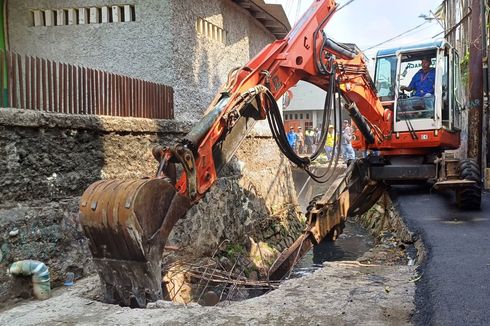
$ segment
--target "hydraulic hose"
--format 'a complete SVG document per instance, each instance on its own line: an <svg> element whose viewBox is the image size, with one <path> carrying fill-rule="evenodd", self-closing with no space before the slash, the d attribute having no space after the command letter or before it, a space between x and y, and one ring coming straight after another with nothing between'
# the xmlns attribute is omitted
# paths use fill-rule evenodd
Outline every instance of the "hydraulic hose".
<svg viewBox="0 0 490 326"><path fill-rule="evenodd" d="M50 276L48 267L43 263L38 261L32 260L21 260L13 263L10 267L8 271L10 274L18 276L32 276L33 290L34 296L38 299L43 300L48 299L51 295L50 280Z"/></svg>
<svg viewBox="0 0 490 326"><path fill-rule="evenodd" d="M274 138L280 150L292 163L305 170L311 178L318 182L325 182L329 180L319 180L329 172L327 170L322 176L315 175L309 168L312 159L318 157L323 150L323 146L325 145L327 134L325 126L330 120L329 116L331 108L335 103L334 97L335 83L334 79L332 78L332 82L329 90L327 93L326 106L325 104L326 110L323 121L323 128L321 145L311 157L299 157L290 146L287 140L287 137L283 127L283 123L279 108L272 94L267 90L265 93L266 104L269 109L267 112L267 116L270 128Z"/></svg>

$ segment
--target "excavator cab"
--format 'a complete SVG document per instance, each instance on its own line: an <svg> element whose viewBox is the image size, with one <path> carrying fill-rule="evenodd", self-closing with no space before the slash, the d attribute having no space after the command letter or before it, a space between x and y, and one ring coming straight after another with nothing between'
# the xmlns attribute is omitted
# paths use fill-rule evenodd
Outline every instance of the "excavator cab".
<svg viewBox="0 0 490 326"><path fill-rule="evenodd" d="M449 132L459 132L460 126L461 96L459 66L459 58L455 49L446 42L440 41L401 48L396 48L378 51L376 60L375 83L379 97L385 107L393 110L393 132L406 132L428 130L439 130L443 128ZM414 91L409 92L400 90L401 86L408 86L421 67L422 58L430 58L430 69L436 72L429 77L433 82L433 93L427 93L422 96ZM457 148L460 144L454 144Z"/></svg>

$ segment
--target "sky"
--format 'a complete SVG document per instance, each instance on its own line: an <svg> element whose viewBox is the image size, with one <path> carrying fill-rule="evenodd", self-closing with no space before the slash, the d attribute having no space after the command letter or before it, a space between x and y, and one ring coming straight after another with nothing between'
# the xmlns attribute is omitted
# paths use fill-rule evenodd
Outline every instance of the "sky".
<svg viewBox="0 0 490 326"><path fill-rule="evenodd" d="M377 50L396 46L426 42L442 38L442 27L435 19L430 21L418 17L423 14L432 17L430 11L435 12L437 7L441 4L443 0L412 0L408 1L392 0L355 0L337 12L326 26L325 31L328 36L340 42L355 43L360 49L364 50L409 30L421 24L424 24L413 31L406 34L401 37L373 49L365 52L368 58L374 58ZM268 0L265 2L282 4L292 25L306 11L313 0ZM350 0L337 0L340 7Z"/></svg>

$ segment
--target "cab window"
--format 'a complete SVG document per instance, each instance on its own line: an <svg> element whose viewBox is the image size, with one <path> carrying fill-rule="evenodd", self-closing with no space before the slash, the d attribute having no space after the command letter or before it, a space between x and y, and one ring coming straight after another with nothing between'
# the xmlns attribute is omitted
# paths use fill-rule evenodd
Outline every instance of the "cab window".
<svg viewBox="0 0 490 326"><path fill-rule="evenodd" d="M395 83L396 69L397 61L396 56L391 56L387 57L382 57L377 59L376 66L375 79L375 83L377 90L378 95L381 101L390 101L394 100L395 94Z"/></svg>

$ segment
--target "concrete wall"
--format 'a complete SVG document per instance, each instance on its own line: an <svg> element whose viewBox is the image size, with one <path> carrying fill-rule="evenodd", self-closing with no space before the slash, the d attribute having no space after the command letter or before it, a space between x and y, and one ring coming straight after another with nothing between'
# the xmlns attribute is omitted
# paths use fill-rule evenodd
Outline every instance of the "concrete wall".
<svg viewBox="0 0 490 326"><path fill-rule="evenodd" d="M60 286L67 271L73 271L80 277L92 271L87 243L78 223L78 198L89 184L99 179L122 178L138 178L155 174L156 164L150 152L154 144L171 145L190 129L190 125L183 122L51 114L28 110L0 109L0 216L0 303L11 296L30 295L30 289L24 286L31 282L27 279L22 280L24 287L20 285L18 280L10 278L5 274L6 269L13 261L25 259L41 260L49 266L54 284ZM210 255L224 239L242 245L253 236L255 242L264 241L278 253L291 243L303 228L298 210L289 162L280 154L273 139L265 136L251 136L242 145L231 165L227 167L211 190L200 203L190 210L186 218L178 222L169 243L198 255Z"/></svg>
<svg viewBox="0 0 490 326"><path fill-rule="evenodd" d="M31 9L49 9L72 8L121 4L118 0L67 0L28 0L26 1L9 1L8 10L8 25L11 50L24 54L34 55L64 62L83 65L169 85L174 87L176 118L182 121L194 121L198 120L227 76L228 69L245 64L267 44L275 38L246 11L228 0L173 0L146 0L140 1L130 0L123 3L135 5L136 21L131 22L45 27L32 27ZM203 18L227 31L226 43L215 41L197 33L195 25L198 17Z"/></svg>

